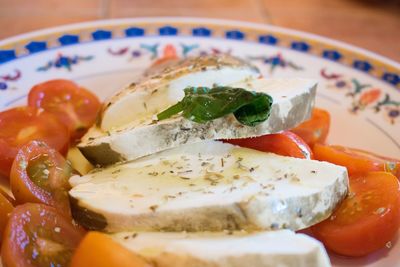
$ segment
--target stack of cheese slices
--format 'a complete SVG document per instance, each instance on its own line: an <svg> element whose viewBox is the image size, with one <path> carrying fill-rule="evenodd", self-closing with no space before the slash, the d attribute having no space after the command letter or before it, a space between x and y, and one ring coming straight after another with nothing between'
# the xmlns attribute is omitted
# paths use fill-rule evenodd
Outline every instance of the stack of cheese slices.
<svg viewBox="0 0 400 267"><path fill-rule="evenodd" d="M309 118L314 102L316 90L316 81L304 79L263 79L255 67L239 59L229 56L204 56L175 62L150 73L137 82L128 86L113 96L105 103L98 123L84 137L78 147L88 160L101 167L83 176L75 176L70 179L71 187L70 196L74 218L87 228L106 232L123 245L159 267L198 266L228 267L245 266L257 267L272 266L330 266L329 259L322 245L311 237L293 232L310 226L327 218L336 206L347 194L348 180L346 169L329 163L281 156L240 147L215 140L235 138L248 138L277 132L291 128ZM196 123L178 114L164 120L157 120L157 114L184 98L184 89L193 86L213 87L217 85L243 88L250 91L267 93L274 99L269 118L255 127L247 126L238 122L232 114L204 123Z"/></svg>

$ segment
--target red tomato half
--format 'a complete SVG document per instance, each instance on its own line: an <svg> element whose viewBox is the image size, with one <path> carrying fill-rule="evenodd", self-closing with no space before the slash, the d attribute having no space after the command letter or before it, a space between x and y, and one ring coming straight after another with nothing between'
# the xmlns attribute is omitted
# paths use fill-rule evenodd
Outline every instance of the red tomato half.
<svg viewBox="0 0 400 267"><path fill-rule="evenodd" d="M346 167L350 175L357 175L367 173L373 171L382 171L389 172L400 178L400 160L396 159L389 158L371 153L363 150L351 148L340 146L332 146L328 145L316 144L313 149L315 158L319 160L326 161L339 165Z"/></svg>
<svg viewBox="0 0 400 267"><path fill-rule="evenodd" d="M78 245L85 233L80 227L73 225L72 220L59 214L55 208L40 204L27 203L23 205L17 206L11 214L5 230L3 244L1 250L1 259L4 265L8 267L18 267L22 266L27 267L54 266L64 267L68 266L74 250Z"/></svg>
<svg viewBox="0 0 400 267"><path fill-rule="evenodd" d="M299 136L312 148L316 143L324 143L327 137L329 131L330 125L330 115L327 111L318 108L314 108L310 119L302 123L293 129L290 130Z"/></svg>
<svg viewBox="0 0 400 267"><path fill-rule="evenodd" d="M69 163L55 150L47 146L44 142L36 141L32 141L20 149L13 163L10 175L10 183L12 191L17 203L21 204L29 202L40 203L46 204L57 208L64 213L70 214L68 191L70 187L68 180L72 174L73 170Z"/></svg>
<svg viewBox="0 0 400 267"><path fill-rule="evenodd" d="M30 107L20 107L4 111L0 113L0 174L8 177L9 175L12 163L19 149L25 144L33 140L40 140L45 142L50 146L64 154L68 152L69 136L68 130L53 114Z"/></svg>
<svg viewBox="0 0 400 267"><path fill-rule="evenodd" d="M396 177L389 173L383 172L372 172L362 176L350 178L350 193L348 198L344 200L330 218L310 228L317 239L323 242L327 248L339 254L350 256L362 256L384 247L386 243L392 240L399 229L400 223L400 186Z"/></svg>
<svg viewBox="0 0 400 267"><path fill-rule="evenodd" d="M100 101L94 94L71 81L59 79L60 80L51 80L34 86L29 93L28 98L28 105L37 108L41 108L54 114L67 126L70 132L72 140L75 140L79 138L94 124L101 105Z"/></svg>
<svg viewBox="0 0 400 267"><path fill-rule="evenodd" d="M275 134L271 134L258 137L251 138L235 139L223 140L226 142L243 147L245 147L265 152L270 152L278 154L283 156L287 156L301 158L312 159L313 157L312 152L308 145L299 137L295 134L289 131L285 131L280 133Z"/></svg>

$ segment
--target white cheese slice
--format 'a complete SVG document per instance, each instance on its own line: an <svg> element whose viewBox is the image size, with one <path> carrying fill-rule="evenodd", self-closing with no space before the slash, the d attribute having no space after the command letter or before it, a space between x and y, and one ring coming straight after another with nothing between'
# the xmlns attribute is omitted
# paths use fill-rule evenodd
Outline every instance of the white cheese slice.
<svg viewBox="0 0 400 267"><path fill-rule="evenodd" d="M242 267L246 266L257 267L326 267L331 266L329 259L325 250L321 243L314 239L303 234L297 234L288 230L281 230L268 232L250 233L237 232L229 233L192 233L126 232L116 234L112 236L115 240L130 250L143 257L158 267Z"/></svg>
<svg viewBox="0 0 400 267"><path fill-rule="evenodd" d="M296 230L308 227L328 217L337 204L347 193L348 180L346 169L329 163L285 157L244 148L216 141L205 141L172 149L131 162L114 166L93 172L81 177L77 176L70 178L72 188L70 192L75 212L74 217L88 228L105 230L110 232L134 230L179 231L217 231L225 229L248 229L253 230L287 228Z"/></svg>
<svg viewBox="0 0 400 267"><path fill-rule="evenodd" d="M118 129L129 123L132 126L140 125L143 121L151 119L153 115L176 103L183 98L184 94L183 88L194 86L202 86L211 87L215 85L225 85L260 76L257 68L236 58L226 55L221 57L209 56L194 58L190 58L180 61L157 74L144 78L136 84L132 84L122 90L112 97L105 105L101 119L101 129L103 132Z"/></svg>
<svg viewBox="0 0 400 267"><path fill-rule="evenodd" d="M254 127L242 125L231 115L202 124L188 120L179 115L163 121L154 121L154 116L158 113L152 110L152 116L138 122L142 116L123 127L108 131L106 135L101 129L94 128L85 135L78 147L89 161L95 164L106 165L121 161L131 160L181 145L207 140L241 138L258 136L277 132L291 128L309 118L314 103L316 88L316 82L308 79L264 79L260 78L247 80L231 84L231 86L244 88L248 90L267 93L272 96L273 100L270 117L264 122ZM176 103L167 101L168 97L164 96L160 98L148 98L155 107L164 100L169 104ZM135 106L143 106L139 102ZM125 111L121 110L120 117Z"/></svg>

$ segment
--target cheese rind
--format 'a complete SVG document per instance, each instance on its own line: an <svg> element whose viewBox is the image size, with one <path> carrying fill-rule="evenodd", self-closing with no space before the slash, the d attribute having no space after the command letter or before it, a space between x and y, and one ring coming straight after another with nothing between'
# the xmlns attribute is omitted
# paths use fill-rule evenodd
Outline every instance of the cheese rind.
<svg viewBox="0 0 400 267"><path fill-rule="evenodd" d="M81 177L75 176L69 180L73 187L69 194L75 201L75 210L85 209L102 216L106 222L102 230L110 232L133 230L160 231L212 231L245 229L252 230L288 228L295 230L306 228L328 217L337 204L344 198L347 192L348 181L346 169L329 163L280 156L239 147L216 141L206 141L175 148L128 163L121 164L97 171ZM81 216L85 212L79 212L78 221L82 220Z"/></svg>
<svg viewBox="0 0 400 267"><path fill-rule="evenodd" d="M326 252L321 243L314 239L303 234L296 234L288 230L282 230L269 232L249 233L238 232L230 233L185 233L125 232L112 235L114 239L125 247L148 260L158 267L241 267L245 266L258 267L326 267L331 266Z"/></svg>
<svg viewBox="0 0 400 267"><path fill-rule="evenodd" d="M99 129L91 129L84 137L78 147L88 160L94 164L107 165L122 161L128 161L181 145L193 143L205 140L226 139L252 137L273 133L292 128L309 118L314 104L316 89L316 81L304 79L254 79L233 84L231 85L249 90L268 93L272 96L274 102L271 108L271 115L266 121L254 127L242 125L231 115L202 124L193 122L178 115L169 119L155 122L150 118L139 125L135 122L128 124L123 128L112 130L105 134Z"/></svg>

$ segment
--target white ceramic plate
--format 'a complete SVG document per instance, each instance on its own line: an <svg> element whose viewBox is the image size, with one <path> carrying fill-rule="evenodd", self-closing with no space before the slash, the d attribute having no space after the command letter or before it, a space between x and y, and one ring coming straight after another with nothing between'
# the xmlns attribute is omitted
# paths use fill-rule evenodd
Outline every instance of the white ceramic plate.
<svg viewBox="0 0 400 267"><path fill-rule="evenodd" d="M400 64L367 51L335 41L313 35L291 30L265 25L219 20L184 18L142 18L91 22L54 28L17 36L0 42L0 110L26 104L26 95L32 85L49 79L60 78L72 79L92 90L102 99L138 77L144 69L154 61L169 53L176 53L179 57L183 57L213 53L229 53L248 59L257 65L266 77L300 77L317 79L319 83L316 105L329 110L332 116L332 124L328 141L333 144L339 144L368 150L388 156L400 158ZM400 266L400 242L393 241L390 249L386 248L368 257L356 259L341 258L331 255L333 266L367 266L371 267Z"/></svg>

